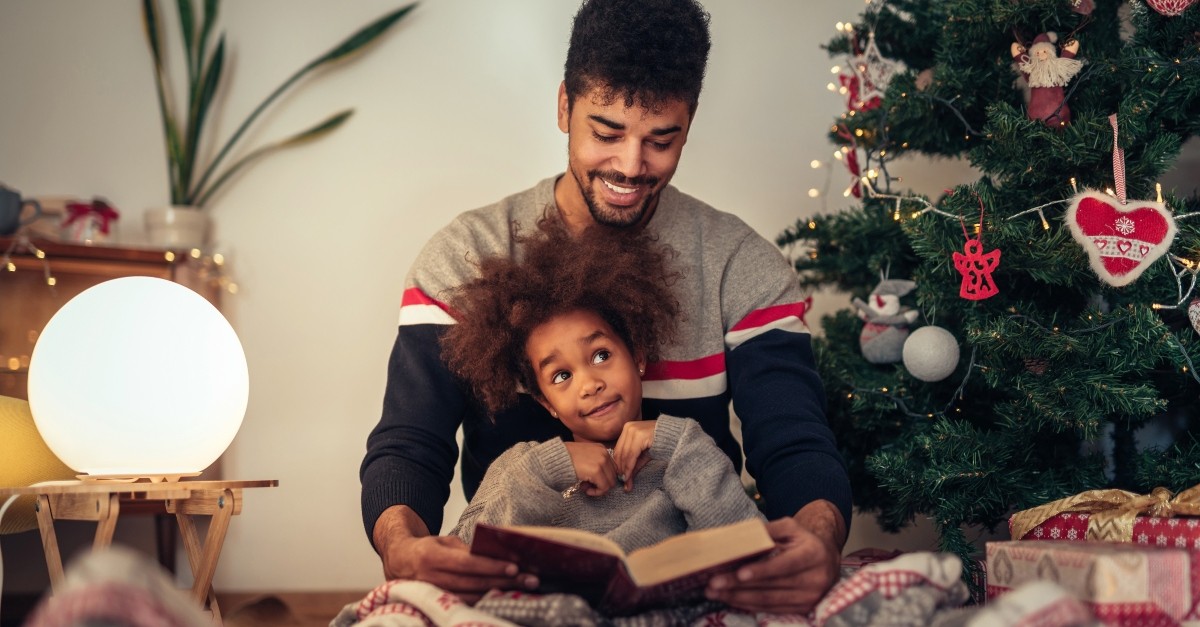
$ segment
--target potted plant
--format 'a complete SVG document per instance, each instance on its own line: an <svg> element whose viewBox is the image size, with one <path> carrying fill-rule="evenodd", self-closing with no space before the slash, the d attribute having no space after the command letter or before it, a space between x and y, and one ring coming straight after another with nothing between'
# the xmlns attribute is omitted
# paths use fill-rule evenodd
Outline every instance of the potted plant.
<svg viewBox="0 0 1200 627"><path fill-rule="evenodd" d="M150 243L168 248L198 248L206 242L209 219L202 210L215 194L238 172L269 153L324 136L341 126L353 114L353 109L343 110L292 136L254 148L226 166L226 159L247 130L279 97L312 71L348 57L377 39L416 6L415 2L389 12L359 30L331 49L300 68L264 99L224 142L213 158L202 160L200 148L215 96L220 86L226 55L225 37L220 33L209 51L220 0L203 0L202 9L198 14L191 0L177 0L180 37L185 55L187 77L185 106L175 106L171 99L172 89L165 65L157 0L142 0L142 12L145 31L153 60L157 92L166 145L171 206L147 210L145 214L147 233Z"/></svg>

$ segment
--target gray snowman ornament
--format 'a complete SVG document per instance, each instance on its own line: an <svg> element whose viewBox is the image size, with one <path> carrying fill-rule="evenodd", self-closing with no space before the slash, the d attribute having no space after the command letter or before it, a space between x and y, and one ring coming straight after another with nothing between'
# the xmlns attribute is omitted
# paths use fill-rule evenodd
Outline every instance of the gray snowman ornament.
<svg viewBox="0 0 1200 627"><path fill-rule="evenodd" d="M873 289L866 302L856 297L852 301L858 315L866 323L860 335L860 345L863 356L869 362L875 364L889 364L901 361L904 343L909 334L908 326L917 320L919 313L916 309L900 305L900 298L915 289L916 283L910 280L884 279Z"/></svg>

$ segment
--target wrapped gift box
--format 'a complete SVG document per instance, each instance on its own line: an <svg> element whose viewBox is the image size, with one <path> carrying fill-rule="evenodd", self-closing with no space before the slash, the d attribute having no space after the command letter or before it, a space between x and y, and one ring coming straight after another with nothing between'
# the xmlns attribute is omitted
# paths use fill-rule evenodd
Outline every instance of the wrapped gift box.
<svg viewBox="0 0 1200 627"><path fill-rule="evenodd" d="M1149 496L1116 490L1098 490L1083 493L1015 514L1008 523L1013 540L1061 540L1074 541L1095 540L1185 550L1190 556L1190 563L1198 565L1189 571L1185 580L1189 583L1192 603L1185 618L1190 621L1200 621L1200 516L1200 487L1184 491L1173 497L1169 491L1158 487Z"/></svg>
<svg viewBox="0 0 1200 627"><path fill-rule="evenodd" d="M988 599L996 598L1023 584L1034 581L1053 581L1085 601L1099 620L1108 625L1178 625L1186 619L1193 606L1193 596L1189 578L1191 560L1188 551L1180 549L1151 547L1102 542L1010 541L987 543Z"/></svg>

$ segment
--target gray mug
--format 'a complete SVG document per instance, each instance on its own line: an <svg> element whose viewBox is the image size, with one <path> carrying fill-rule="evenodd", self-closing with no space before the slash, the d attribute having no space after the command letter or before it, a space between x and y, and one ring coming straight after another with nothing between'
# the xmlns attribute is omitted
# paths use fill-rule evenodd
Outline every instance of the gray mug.
<svg viewBox="0 0 1200 627"><path fill-rule="evenodd" d="M31 223L42 215L42 208L39 202L33 199L22 199L21 194L0 184L0 236L12 235L21 227ZM21 220L22 209L27 205L33 205L34 213L25 220Z"/></svg>

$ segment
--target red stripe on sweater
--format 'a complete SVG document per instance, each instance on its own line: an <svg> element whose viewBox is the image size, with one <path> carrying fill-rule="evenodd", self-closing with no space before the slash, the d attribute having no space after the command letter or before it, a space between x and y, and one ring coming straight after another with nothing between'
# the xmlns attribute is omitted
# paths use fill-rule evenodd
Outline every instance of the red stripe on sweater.
<svg viewBox="0 0 1200 627"><path fill-rule="evenodd" d="M796 317L803 322L807 307L807 302L797 302L773 306L753 311L732 327L730 331L741 331L753 328L765 326L771 323L787 317Z"/></svg>
<svg viewBox="0 0 1200 627"><path fill-rule="evenodd" d="M404 291L402 297L401 307L413 305L433 305L444 311L456 319L460 318L455 311L448 305L429 296L419 288L415 287L411 287Z"/></svg>
<svg viewBox="0 0 1200 627"><path fill-rule="evenodd" d="M648 364L644 380L695 380L725 373L725 356L723 352L693 360L685 361L661 361Z"/></svg>

